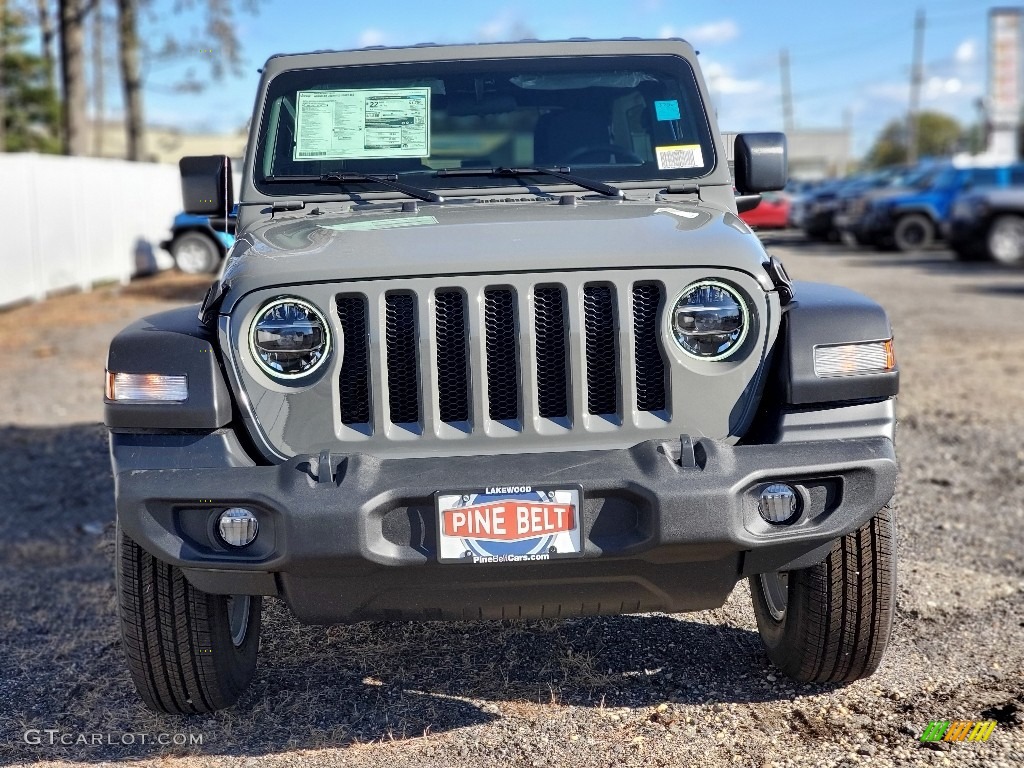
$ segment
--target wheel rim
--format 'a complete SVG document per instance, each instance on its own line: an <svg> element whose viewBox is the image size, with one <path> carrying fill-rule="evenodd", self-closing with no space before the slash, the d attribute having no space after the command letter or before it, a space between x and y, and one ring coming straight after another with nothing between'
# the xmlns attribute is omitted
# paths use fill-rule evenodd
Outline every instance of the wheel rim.
<svg viewBox="0 0 1024 768"><path fill-rule="evenodd" d="M209 260L209 249L201 243L194 240L189 240L180 244L176 250L175 255L179 268L188 273L199 273L206 270Z"/></svg>
<svg viewBox="0 0 1024 768"><path fill-rule="evenodd" d="M1014 264L1024 260L1024 220L999 221L992 231L990 239L990 249L994 258L1000 262Z"/></svg>
<svg viewBox="0 0 1024 768"><path fill-rule="evenodd" d="M926 240L924 227L920 224L915 222L906 226L903 231L903 241L908 245L912 247L918 247Z"/></svg>
<svg viewBox="0 0 1024 768"><path fill-rule="evenodd" d="M781 621L785 616L788 600L788 571L760 574L761 589L769 612L776 621Z"/></svg>
<svg viewBox="0 0 1024 768"><path fill-rule="evenodd" d="M241 646L245 639L248 627L251 599L250 595L232 595L227 597L227 611L232 641L235 647Z"/></svg>

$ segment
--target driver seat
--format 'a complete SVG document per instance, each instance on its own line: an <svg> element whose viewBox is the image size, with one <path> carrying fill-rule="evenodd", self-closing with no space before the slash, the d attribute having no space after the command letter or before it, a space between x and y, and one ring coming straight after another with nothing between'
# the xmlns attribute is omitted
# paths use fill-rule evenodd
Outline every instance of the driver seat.
<svg viewBox="0 0 1024 768"><path fill-rule="evenodd" d="M539 116L534 129L534 164L542 166L553 166L569 164L574 153L585 147L607 148L613 143L610 125L599 113L572 109L565 109L545 113ZM614 153L609 148L607 161L611 163ZM587 157L596 156L596 153L587 153Z"/></svg>

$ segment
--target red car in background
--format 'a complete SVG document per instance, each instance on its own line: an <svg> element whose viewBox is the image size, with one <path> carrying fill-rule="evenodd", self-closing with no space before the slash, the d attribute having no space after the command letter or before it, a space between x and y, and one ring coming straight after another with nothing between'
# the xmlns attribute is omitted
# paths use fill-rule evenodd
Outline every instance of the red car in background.
<svg viewBox="0 0 1024 768"><path fill-rule="evenodd" d="M739 214L740 218L751 227L759 229L784 228L788 226L788 218L791 204L790 197L784 193L765 193L756 208Z"/></svg>

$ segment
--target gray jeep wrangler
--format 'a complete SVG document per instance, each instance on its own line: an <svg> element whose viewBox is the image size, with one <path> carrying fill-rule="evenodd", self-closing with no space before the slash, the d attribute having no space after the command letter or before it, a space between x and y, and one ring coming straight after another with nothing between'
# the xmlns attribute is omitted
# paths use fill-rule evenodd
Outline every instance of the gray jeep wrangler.
<svg viewBox="0 0 1024 768"><path fill-rule="evenodd" d="M124 329L109 347L105 404L116 484L118 597L125 652L134 683L150 708L175 713L205 712L234 704L255 674L263 595L281 597L302 622L555 618L721 607L739 580L749 578L759 630L773 663L800 681L850 681L873 673L889 640L894 609L894 400L899 384L887 315L878 305L846 289L793 282L735 213L786 182L786 142L781 134L739 134L732 171L692 46L680 40L569 41L455 46L421 46L274 56L263 69L241 182L236 242L202 305L155 314ZM229 161L209 156L182 160L184 207L197 215L225 215L233 199Z"/></svg>

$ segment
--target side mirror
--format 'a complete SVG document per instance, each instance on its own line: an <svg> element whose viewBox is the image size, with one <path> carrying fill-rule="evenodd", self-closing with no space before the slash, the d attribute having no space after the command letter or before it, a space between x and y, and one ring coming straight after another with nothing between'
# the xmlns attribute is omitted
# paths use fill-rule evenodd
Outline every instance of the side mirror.
<svg viewBox="0 0 1024 768"><path fill-rule="evenodd" d="M226 219L234 202L233 179L230 159L223 155L183 157L179 162L182 185L183 206L186 213L203 216L220 216Z"/></svg>
<svg viewBox="0 0 1024 768"><path fill-rule="evenodd" d="M755 194L768 191L776 191L784 188L788 178L787 147L786 136L782 133L741 133L736 136L734 146L735 170L735 185L740 194Z"/></svg>

